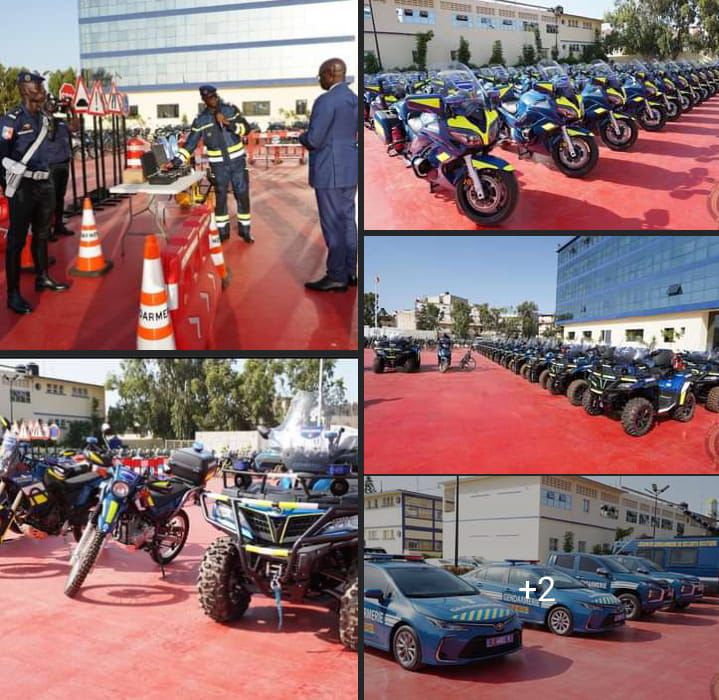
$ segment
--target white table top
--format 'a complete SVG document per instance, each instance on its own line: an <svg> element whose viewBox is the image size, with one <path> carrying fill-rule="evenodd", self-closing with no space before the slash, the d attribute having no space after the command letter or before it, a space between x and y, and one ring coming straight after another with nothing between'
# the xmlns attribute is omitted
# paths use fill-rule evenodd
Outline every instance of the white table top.
<svg viewBox="0 0 719 700"><path fill-rule="evenodd" d="M172 183L161 185L154 185L146 182L141 184L120 184L109 189L110 193L115 194L133 194L142 193L156 195L175 195L186 190L196 183L203 179L205 173L202 171L192 171L191 173L178 179Z"/></svg>
<svg viewBox="0 0 719 700"><path fill-rule="evenodd" d="M268 142L263 145L265 149L270 149L280 147L303 147L301 143L297 142L284 142L276 143Z"/></svg>

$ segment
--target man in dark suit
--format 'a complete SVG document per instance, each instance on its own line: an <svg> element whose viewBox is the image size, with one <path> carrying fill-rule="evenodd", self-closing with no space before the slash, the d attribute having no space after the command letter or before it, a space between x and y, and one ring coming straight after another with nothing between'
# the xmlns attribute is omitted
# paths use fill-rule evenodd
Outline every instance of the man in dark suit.
<svg viewBox="0 0 719 700"><path fill-rule="evenodd" d="M358 146L357 141L358 99L346 83L346 65L341 59L333 58L324 62L319 69L319 81L325 93L314 102L308 130L300 136L300 141L309 151L309 183L315 190L323 235L328 249L327 272L321 279L306 283L304 287L316 291L346 291L349 286L357 286L357 230L355 220L355 198L358 174Z"/></svg>

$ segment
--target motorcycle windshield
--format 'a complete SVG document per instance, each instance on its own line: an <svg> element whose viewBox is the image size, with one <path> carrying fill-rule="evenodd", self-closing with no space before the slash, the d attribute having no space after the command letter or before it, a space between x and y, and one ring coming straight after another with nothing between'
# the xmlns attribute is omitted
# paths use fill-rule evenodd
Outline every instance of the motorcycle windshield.
<svg viewBox="0 0 719 700"><path fill-rule="evenodd" d="M608 77L615 74L615 71L604 61L600 60L596 60L591 64L590 68L593 74L599 76Z"/></svg>
<svg viewBox="0 0 719 700"><path fill-rule="evenodd" d="M554 81L563 77L569 78L567 72L560 64L555 61L544 60L539 63L537 67L539 73L542 78L547 80Z"/></svg>

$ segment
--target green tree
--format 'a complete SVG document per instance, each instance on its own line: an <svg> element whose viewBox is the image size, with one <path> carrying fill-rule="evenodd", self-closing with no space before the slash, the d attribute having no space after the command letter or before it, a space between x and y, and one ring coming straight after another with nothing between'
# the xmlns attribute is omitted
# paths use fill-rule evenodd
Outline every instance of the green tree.
<svg viewBox="0 0 719 700"><path fill-rule="evenodd" d="M504 64L503 49L501 40L496 40L493 44L491 56L489 62L491 64Z"/></svg>
<svg viewBox="0 0 719 700"><path fill-rule="evenodd" d="M91 422L85 421L71 421L67 429L63 431L59 445L64 446L78 448L83 446L86 438L92 435L92 426Z"/></svg>
<svg viewBox="0 0 719 700"><path fill-rule="evenodd" d="M697 0L697 15L699 31L699 47L706 49L715 54L719 51L719 0Z"/></svg>
<svg viewBox="0 0 719 700"><path fill-rule="evenodd" d="M418 330L429 330L433 331L438 329L443 315L441 309L434 304L429 303L427 304L423 304L416 314L416 324Z"/></svg>
<svg viewBox="0 0 719 700"><path fill-rule="evenodd" d="M77 78L76 72L74 68L70 67L70 68L52 71L47 77L47 83L49 92L57 97L59 94L59 90L63 83L69 83L75 85Z"/></svg>
<svg viewBox="0 0 719 700"><path fill-rule="evenodd" d="M0 112L4 114L12 108L20 103L20 95L17 82L18 73L23 70L27 70L25 68L9 67L0 64Z"/></svg>
<svg viewBox="0 0 719 700"><path fill-rule="evenodd" d="M250 359L245 362L241 375L243 407L245 416L250 425L255 426L262 424L267 425L276 424L275 406L276 391L275 387L278 368L274 361L270 361L258 359Z"/></svg>
<svg viewBox="0 0 719 700"><path fill-rule="evenodd" d="M382 68L375 54L371 52L366 51L364 54L364 74L373 74L381 72Z"/></svg>
<svg viewBox="0 0 719 700"><path fill-rule="evenodd" d="M534 30L535 43L536 55L538 58L542 58L543 54L543 46L541 37L541 33L538 25Z"/></svg>
<svg viewBox="0 0 719 700"><path fill-rule="evenodd" d="M426 70L427 53L428 43L434 38L434 32L430 29L429 31L417 33L415 36L416 47L415 52L415 62L419 70L422 71Z"/></svg>
<svg viewBox="0 0 719 700"><path fill-rule="evenodd" d="M632 527L625 528L617 527L615 531L615 541L618 541L626 539L634 532L634 528Z"/></svg>
<svg viewBox="0 0 719 700"><path fill-rule="evenodd" d="M364 302L363 321L365 326L374 327L375 323L375 307L377 298L375 292L364 292Z"/></svg>
<svg viewBox="0 0 719 700"><path fill-rule="evenodd" d="M463 339L469 337L469 333L471 321L471 310L469 304L463 301L454 301L452 305L452 309L451 313L452 317L453 333L455 337Z"/></svg>
<svg viewBox="0 0 719 700"><path fill-rule="evenodd" d="M532 301L525 301L517 306L517 314L521 323L521 331L523 336L528 338L537 335L538 329L538 320L537 315L538 311L538 307L536 303Z"/></svg>
<svg viewBox="0 0 719 700"><path fill-rule="evenodd" d="M566 531L564 535L563 548L563 552L574 552L574 533L571 531Z"/></svg>
<svg viewBox="0 0 719 700"><path fill-rule="evenodd" d="M522 61L524 65L530 65L534 64L536 59L535 50L534 46L530 44L524 44L522 50Z"/></svg>
<svg viewBox="0 0 719 700"><path fill-rule="evenodd" d="M459 45L457 52L457 59L461 64L469 65L471 58L471 54L469 42L462 36L460 36Z"/></svg>

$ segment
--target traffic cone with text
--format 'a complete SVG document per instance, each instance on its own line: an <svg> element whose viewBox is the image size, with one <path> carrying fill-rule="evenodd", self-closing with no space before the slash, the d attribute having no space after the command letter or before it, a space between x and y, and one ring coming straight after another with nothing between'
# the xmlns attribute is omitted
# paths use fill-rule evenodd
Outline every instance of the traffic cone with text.
<svg viewBox="0 0 719 700"><path fill-rule="evenodd" d="M212 212L209 227L209 246L211 258L217 272L221 280L223 289L228 286L231 278L231 273L227 268L225 263L219 231L216 224L215 214Z"/></svg>
<svg viewBox="0 0 719 700"><path fill-rule="evenodd" d="M76 276L98 276L106 274L113 267L113 262L104 258L90 198L84 198L83 212L78 256L74 264L70 269L69 273Z"/></svg>
<svg viewBox="0 0 719 700"><path fill-rule="evenodd" d="M150 234L145 238L144 256L139 317L137 332L137 350L176 350L172 322L168 306L168 295L165 283L158 241L154 234Z"/></svg>

